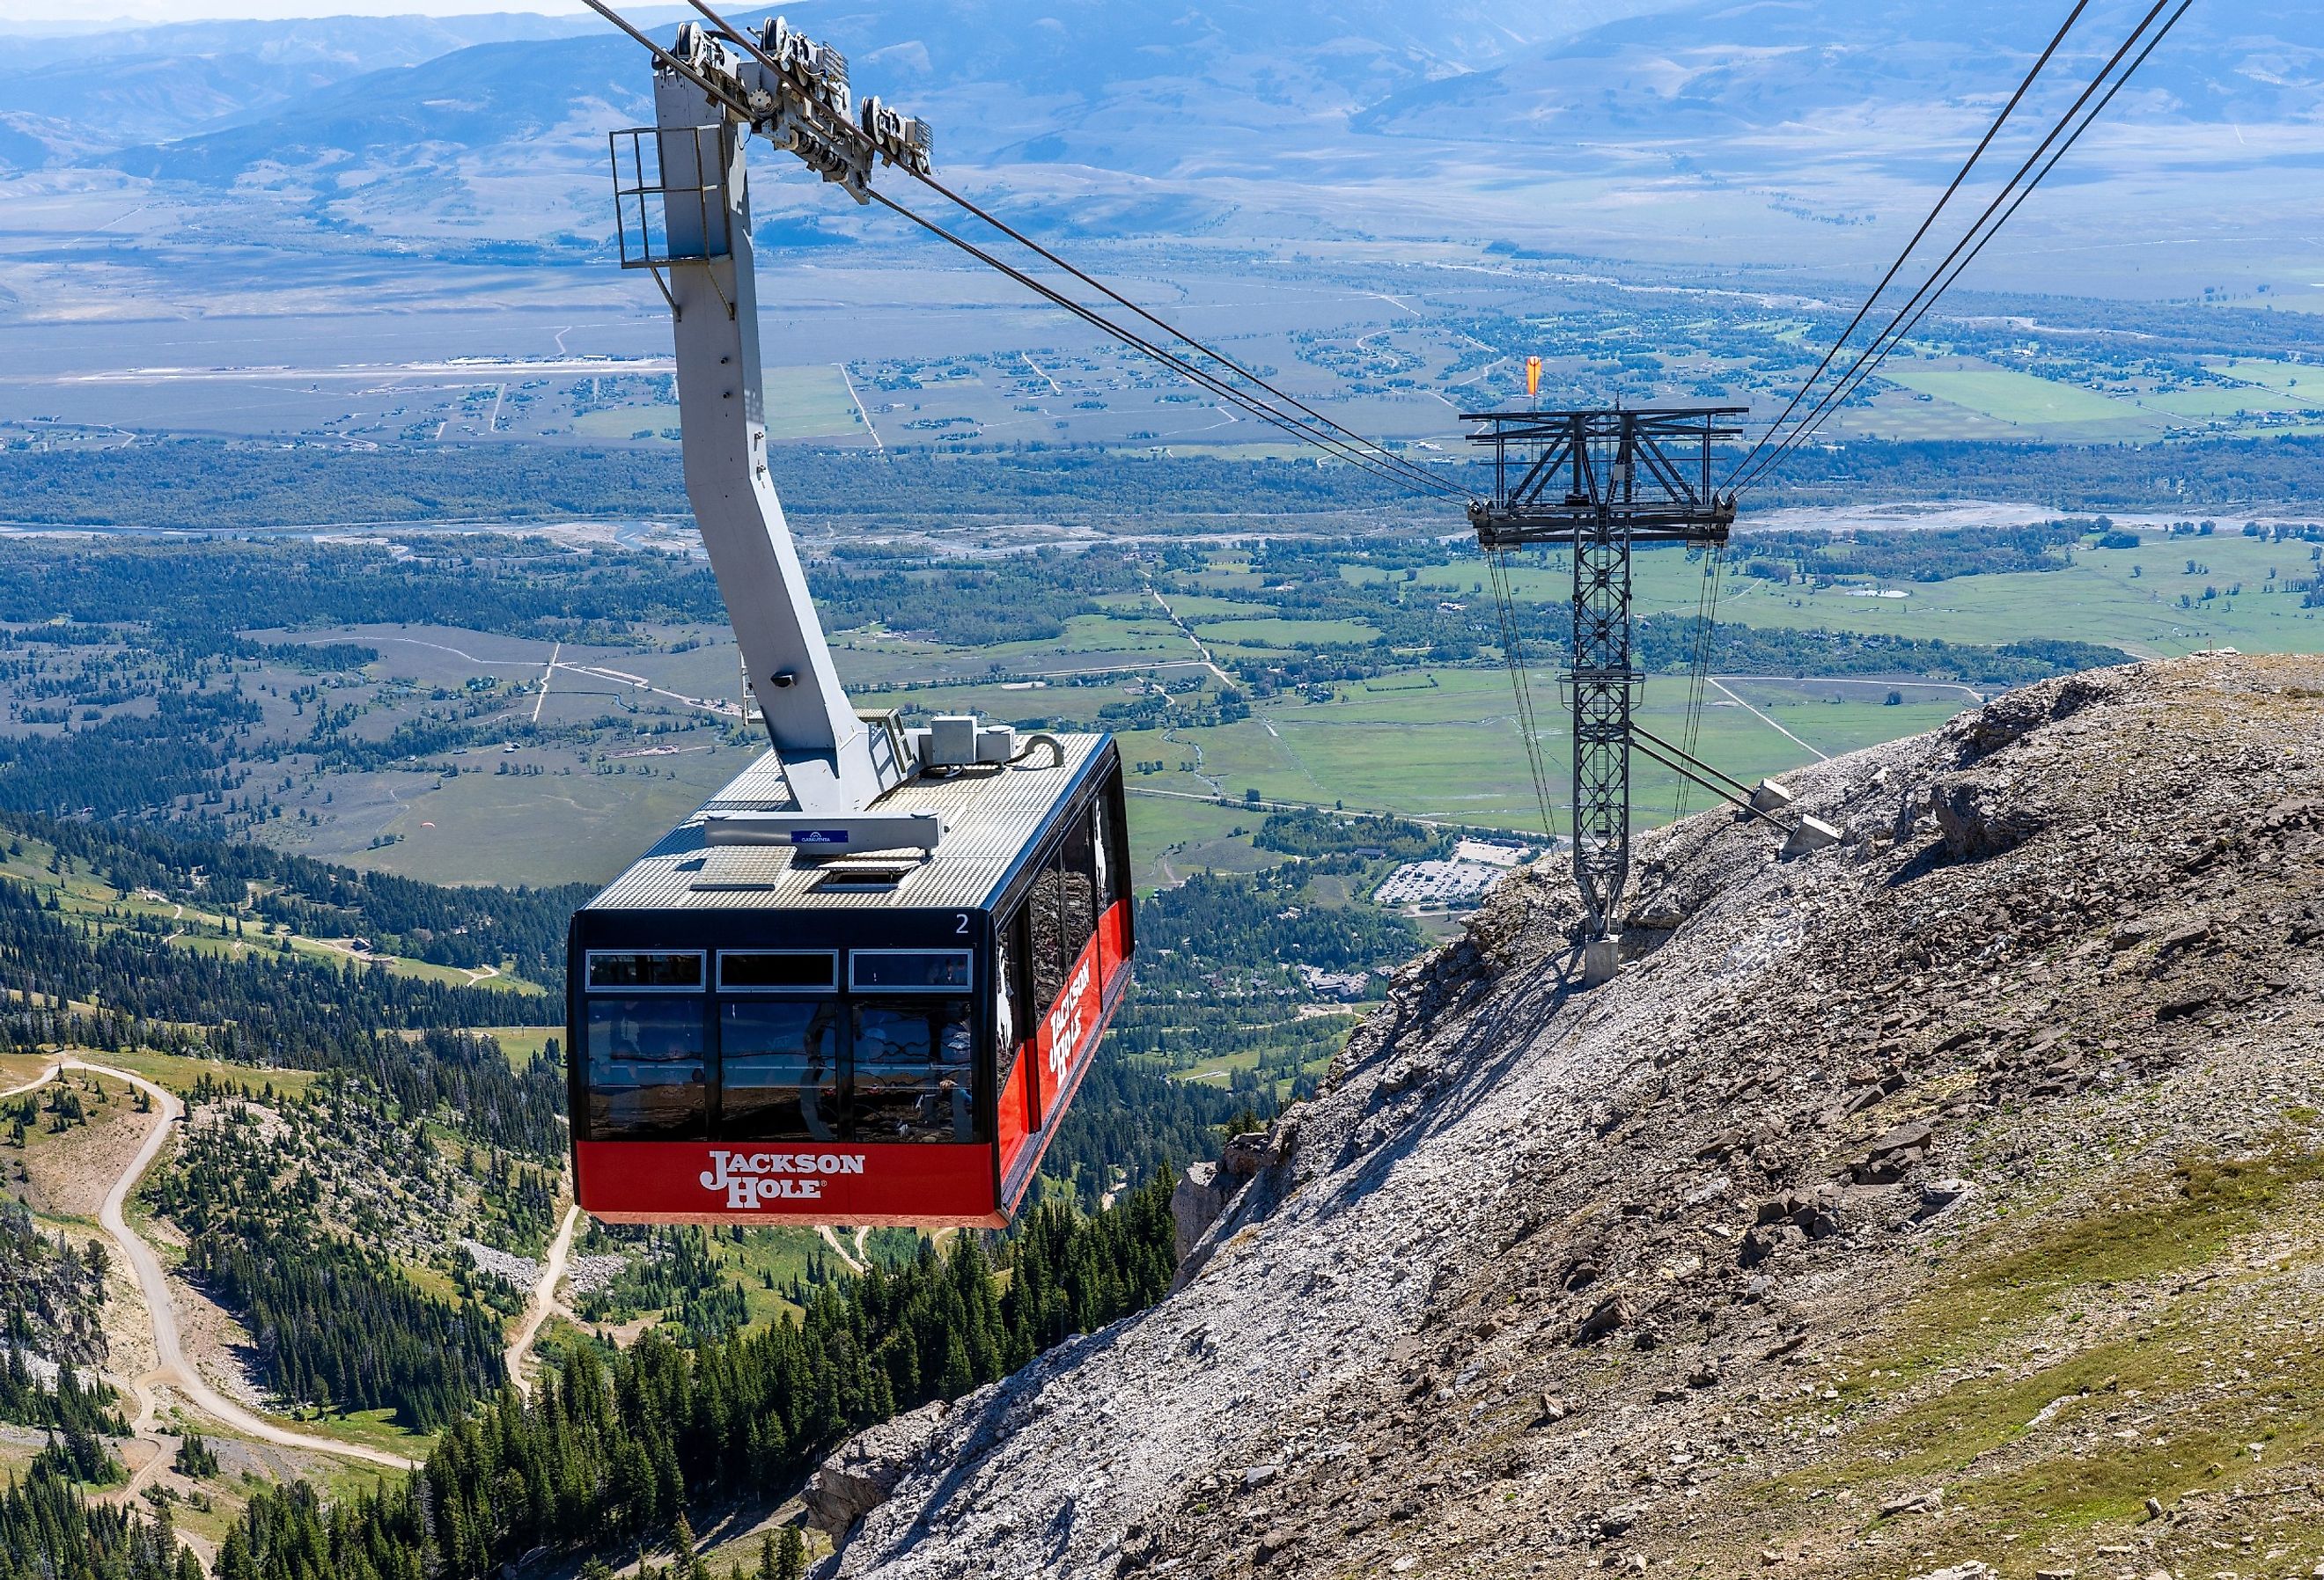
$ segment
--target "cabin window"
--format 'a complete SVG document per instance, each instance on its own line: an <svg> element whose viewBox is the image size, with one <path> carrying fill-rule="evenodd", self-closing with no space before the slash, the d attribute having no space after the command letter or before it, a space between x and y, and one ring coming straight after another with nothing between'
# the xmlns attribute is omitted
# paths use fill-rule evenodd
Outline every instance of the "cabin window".
<svg viewBox="0 0 2324 1580"><path fill-rule="evenodd" d="M705 985L704 954L698 951L590 951L587 956L587 985L590 990L622 990L656 992L698 991Z"/></svg>
<svg viewBox="0 0 2324 1580"><path fill-rule="evenodd" d="M1088 815L1074 818L1068 826L1061 855L1065 881L1059 891L1064 910L1063 937L1066 950L1065 967L1068 974L1094 931L1095 902L1098 891L1098 861Z"/></svg>
<svg viewBox="0 0 2324 1580"><path fill-rule="evenodd" d="M970 1000L964 997L859 1002L853 1006L853 1139L865 1143L982 1141L975 1099Z"/></svg>
<svg viewBox="0 0 2324 1580"><path fill-rule="evenodd" d="M725 1140L835 1140L838 1138L838 1004L831 998L761 998L724 1001L720 1007L722 1091L718 1133Z"/></svg>
<svg viewBox="0 0 2324 1580"><path fill-rule="evenodd" d="M1122 898L1120 866L1117 857L1105 800L1102 799L1093 803L1090 814L1093 849L1095 862L1095 885L1097 910L1100 918Z"/></svg>
<svg viewBox="0 0 2324 1580"><path fill-rule="evenodd" d="M921 992L952 990L966 993L973 986L973 956L969 950L906 950L872 949L853 951L850 956L851 987L861 992Z"/></svg>
<svg viewBox="0 0 2324 1580"><path fill-rule="evenodd" d="M835 991L837 986L837 955L830 951L722 951L719 956L719 986L725 991Z"/></svg>
<svg viewBox="0 0 2324 1580"><path fill-rule="evenodd" d="M1026 1003L1025 920L1022 908L996 930L994 965L994 1031L1000 1067L1004 1071L1018 1045L1030 1036L1032 1012Z"/></svg>
<svg viewBox="0 0 2324 1580"><path fill-rule="evenodd" d="M1063 896L1067 883L1062 866L1054 854L1043 864L1024 907L1028 935L1027 968L1032 988L1032 1016L1043 1015L1062 993L1070 962L1065 939Z"/></svg>
<svg viewBox="0 0 2324 1580"><path fill-rule="evenodd" d="M700 999L669 997L591 997L586 1003L588 1140L702 1140L707 1137L705 1004Z"/></svg>

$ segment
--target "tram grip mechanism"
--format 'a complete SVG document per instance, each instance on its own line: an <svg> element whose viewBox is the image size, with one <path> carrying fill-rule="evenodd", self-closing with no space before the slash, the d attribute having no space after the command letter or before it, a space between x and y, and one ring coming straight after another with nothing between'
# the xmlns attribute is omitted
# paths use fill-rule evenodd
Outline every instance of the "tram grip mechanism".
<svg viewBox="0 0 2324 1580"><path fill-rule="evenodd" d="M704 843L710 846L788 846L815 855L830 855L909 849L930 851L937 846L944 828L936 814L830 814L770 810L733 812L710 817L703 825Z"/></svg>

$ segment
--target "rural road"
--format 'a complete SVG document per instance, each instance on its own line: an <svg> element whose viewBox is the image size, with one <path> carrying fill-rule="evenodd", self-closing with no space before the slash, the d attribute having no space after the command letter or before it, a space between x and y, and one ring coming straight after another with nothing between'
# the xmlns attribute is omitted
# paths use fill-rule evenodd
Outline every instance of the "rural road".
<svg viewBox="0 0 2324 1580"><path fill-rule="evenodd" d="M1217 663L1212 652L1202 642L1188 624L1176 614L1159 590L1154 587L1149 580L1147 589L1163 613L1201 656L1201 661L1224 687L1233 688L1235 681Z"/></svg>
<svg viewBox="0 0 2324 1580"><path fill-rule="evenodd" d="M179 1098L161 1086L124 1070L67 1058L51 1071L81 1070L131 1084L153 1099L159 1117L143 1145L106 1196L99 1211L99 1222L130 1262L153 1326L156 1367L139 1381L140 1428L149 1428L153 1406L144 1385L159 1381L177 1389L194 1408L244 1436L283 1447L321 1452L400 1470L413 1467L416 1462L379 1449L290 1430L272 1424L217 1393L184 1357L174 1305L164 1269L152 1248L127 1225L124 1210L127 1197L161 1151L186 1110Z"/></svg>
<svg viewBox="0 0 2324 1580"><path fill-rule="evenodd" d="M575 1234L583 1215L576 1204L567 1208L558 1234L551 1244L525 1317L505 1352L506 1369L512 1383L529 1399L531 1387L523 1367L540 1330L554 1307L555 1291L563 1276Z"/></svg>
<svg viewBox="0 0 2324 1580"><path fill-rule="evenodd" d="M865 1264L858 1261L829 1225L818 1225L818 1233L829 1249L836 1254L852 1272L861 1274L867 1270Z"/></svg>
<svg viewBox="0 0 2324 1580"><path fill-rule="evenodd" d="M0 1092L0 1100L12 1098L38 1089L54 1079L61 1066L52 1065L34 1079Z"/></svg>
<svg viewBox="0 0 2324 1580"><path fill-rule="evenodd" d="M1811 753L1820 761L1830 761L1830 756L1795 735L1768 715L1754 706L1717 679L1712 677L1710 683L1727 698L1782 735Z"/></svg>

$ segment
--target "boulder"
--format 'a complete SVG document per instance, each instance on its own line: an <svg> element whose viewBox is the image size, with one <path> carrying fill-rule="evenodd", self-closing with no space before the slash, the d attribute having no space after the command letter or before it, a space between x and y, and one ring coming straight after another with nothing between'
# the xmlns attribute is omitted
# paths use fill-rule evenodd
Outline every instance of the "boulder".
<svg viewBox="0 0 2324 1580"><path fill-rule="evenodd" d="M1892 1498L1882 1505L1880 1512L1883 1519L1892 1519L1909 1514L1930 1514L1940 1512L1943 1507L1943 1489L1940 1486Z"/></svg>
<svg viewBox="0 0 2324 1580"><path fill-rule="evenodd" d="M1637 1314L1631 1301L1626 1297L1617 1294L1605 1298L1584 1317L1577 1328L1572 1342L1578 1344L1588 1344L1635 1324Z"/></svg>
<svg viewBox="0 0 2324 1580"><path fill-rule="evenodd" d="M1977 861L2006 853L2040 831L2043 821L2035 812L2001 789L1974 777L1941 781L1932 790L1933 807L1947 856L1953 861Z"/></svg>
<svg viewBox="0 0 2324 1580"><path fill-rule="evenodd" d="M1972 1192L1973 1187L1969 1181L1956 1177L1923 1183L1919 1205L1914 1215L1915 1221L1924 1221L1944 1213Z"/></svg>
<svg viewBox="0 0 2324 1580"><path fill-rule="evenodd" d="M862 1431L828 1456L808 1480L801 1494L810 1526L829 1537L835 1545L843 1543L865 1514L883 1501L911 1469L940 1429L950 1407L941 1400Z"/></svg>
<svg viewBox="0 0 2324 1580"><path fill-rule="evenodd" d="M1909 1169L1927 1157L1934 1140L1932 1127L1925 1123L1914 1122L1897 1125L1873 1141L1866 1155L1851 1165L1851 1177L1858 1185L1886 1185L1896 1183Z"/></svg>

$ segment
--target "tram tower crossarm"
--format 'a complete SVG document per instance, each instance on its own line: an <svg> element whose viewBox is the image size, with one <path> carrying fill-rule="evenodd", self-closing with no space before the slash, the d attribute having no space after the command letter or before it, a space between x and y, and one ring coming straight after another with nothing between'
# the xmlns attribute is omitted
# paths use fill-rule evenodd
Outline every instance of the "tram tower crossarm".
<svg viewBox="0 0 2324 1580"><path fill-rule="evenodd" d="M1464 412L1471 443L1492 449L1494 485L1490 499L1473 502L1467 512L1483 549L1492 550L1572 541L1577 534L1613 529L1633 542L1724 543L1737 513L1732 497L1720 498L1711 478L1712 446L1740 438L1748 407Z"/></svg>

